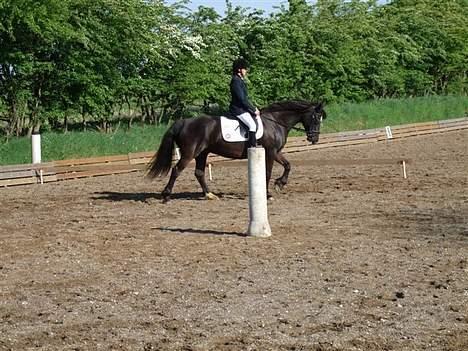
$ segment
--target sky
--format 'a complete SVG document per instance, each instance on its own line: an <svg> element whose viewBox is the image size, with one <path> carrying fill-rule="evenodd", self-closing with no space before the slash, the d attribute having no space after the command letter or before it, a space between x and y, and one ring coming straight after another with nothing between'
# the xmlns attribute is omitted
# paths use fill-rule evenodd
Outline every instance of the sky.
<svg viewBox="0 0 468 351"><path fill-rule="evenodd" d="M259 9L263 10L267 13L273 12L275 7L279 7L282 3L287 7L287 0L230 0L233 6L233 7L240 6L244 8L250 7L252 9ZM190 9L195 10L200 6L213 7L219 14L223 15L226 9L225 0L192 0L188 6ZM175 0L166 0L167 3L171 3L175 2ZM384 3L389 0L382 0L378 3ZM308 2L313 3L313 0L309 0Z"/></svg>
<svg viewBox="0 0 468 351"><path fill-rule="evenodd" d="M264 10L268 13L270 13L274 10L274 6L280 6L282 2L283 4L287 4L287 0L231 0L233 7L240 6L244 8L249 7L253 9L259 9ZM225 4L225 0L191 0L190 8L195 9L202 5L202 6L213 7L219 14L224 14L226 8Z"/></svg>

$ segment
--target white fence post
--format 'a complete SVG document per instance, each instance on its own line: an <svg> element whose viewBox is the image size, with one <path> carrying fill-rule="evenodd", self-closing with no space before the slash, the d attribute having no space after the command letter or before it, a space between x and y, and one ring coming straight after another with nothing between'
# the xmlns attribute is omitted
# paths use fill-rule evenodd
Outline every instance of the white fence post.
<svg viewBox="0 0 468 351"><path fill-rule="evenodd" d="M265 159L265 151L263 147L248 148L248 175L249 197L249 224L247 232L247 235L257 237L267 237L271 236L271 229L268 221L267 204L266 182Z"/></svg>
<svg viewBox="0 0 468 351"><path fill-rule="evenodd" d="M35 164L41 163L41 136L39 132L34 132L32 135L32 163ZM40 183L43 184L43 171L41 168L39 171Z"/></svg>

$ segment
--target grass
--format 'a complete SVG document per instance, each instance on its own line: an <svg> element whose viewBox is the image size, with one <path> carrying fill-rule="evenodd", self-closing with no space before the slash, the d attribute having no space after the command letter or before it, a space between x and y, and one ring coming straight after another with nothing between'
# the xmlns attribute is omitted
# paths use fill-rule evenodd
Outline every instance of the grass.
<svg viewBox="0 0 468 351"><path fill-rule="evenodd" d="M468 96L432 96L403 99L394 99L376 100L363 103L345 103L326 106L327 118L322 125L322 133L378 128L403 124L458 118L466 116L468 109ZM167 128L167 125L155 126L144 125L133 127L129 130L119 130L115 133L105 134L96 131L63 133L47 132L42 135L42 162L55 160L110 155L126 154L131 152L148 151L155 151L163 134ZM0 165L31 163L31 144L28 138L11 139L8 143L0 141ZM295 132L291 135L301 135L301 132Z"/></svg>
<svg viewBox="0 0 468 351"><path fill-rule="evenodd" d="M458 118L466 116L468 109L468 97L452 96L433 96L429 97L423 97L403 99L394 99L376 100L358 104L354 103L348 103L331 105L326 108L327 113L330 117L324 122L322 131L326 133L355 130L380 128L386 126L393 126L403 124L425 122Z"/></svg>
<svg viewBox="0 0 468 351"><path fill-rule="evenodd" d="M144 126L135 126L128 130L120 130L114 133L106 134L96 131L61 133L53 132L48 132L41 135L41 140L42 162L65 159L90 157L106 155L117 155L143 151L155 151L163 134L168 126L154 126L146 125ZM9 142L0 144L0 165L11 164L30 163L32 158L31 153L31 144L29 138L11 139Z"/></svg>

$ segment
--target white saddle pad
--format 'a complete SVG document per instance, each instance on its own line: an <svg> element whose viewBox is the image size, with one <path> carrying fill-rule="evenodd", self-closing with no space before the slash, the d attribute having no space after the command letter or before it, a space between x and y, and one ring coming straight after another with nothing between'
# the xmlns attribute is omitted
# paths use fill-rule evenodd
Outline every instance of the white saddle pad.
<svg viewBox="0 0 468 351"><path fill-rule="evenodd" d="M240 124L238 120L234 118L228 118L221 115L221 127L223 139L227 142L240 142L248 140L248 130L244 126ZM263 135L264 128L263 127L262 119L258 119L258 126L256 134L256 140L260 139Z"/></svg>

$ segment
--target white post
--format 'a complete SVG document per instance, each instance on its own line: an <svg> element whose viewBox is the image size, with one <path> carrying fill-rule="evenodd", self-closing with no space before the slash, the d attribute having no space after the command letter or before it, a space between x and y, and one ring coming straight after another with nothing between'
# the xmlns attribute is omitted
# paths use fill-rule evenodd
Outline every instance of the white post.
<svg viewBox="0 0 468 351"><path fill-rule="evenodd" d="M248 148L248 175L249 197L249 224L247 232L247 235L258 237L267 237L271 236L271 230L268 222L267 205L266 180L265 161L265 150L261 147L256 148Z"/></svg>
<svg viewBox="0 0 468 351"><path fill-rule="evenodd" d="M385 128L387 139L391 139L393 138L392 131L390 126L386 126Z"/></svg>
<svg viewBox="0 0 468 351"><path fill-rule="evenodd" d="M406 163L404 159L402 162L403 175L404 179L407 179L406 167Z"/></svg>
<svg viewBox="0 0 468 351"><path fill-rule="evenodd" d="M40 133L36 132L35 131L32 135L32 163L35 164L41 163L41 137ZM39 171L40 183L43 184L43 172L41 168Z"/></svg>
<svg viewBox="0 0 468 351"><path fill-rule="evenodd" d="M211 181L213 180L212 173L212 164L210 163L208 163L209 179Z"/></svg>
<svg viewBox="0 0 468 351"><path fill-rule="evenodd" d="M33 133L32 136L32 164L41 163L41 135L38 133Z"/></svg>

